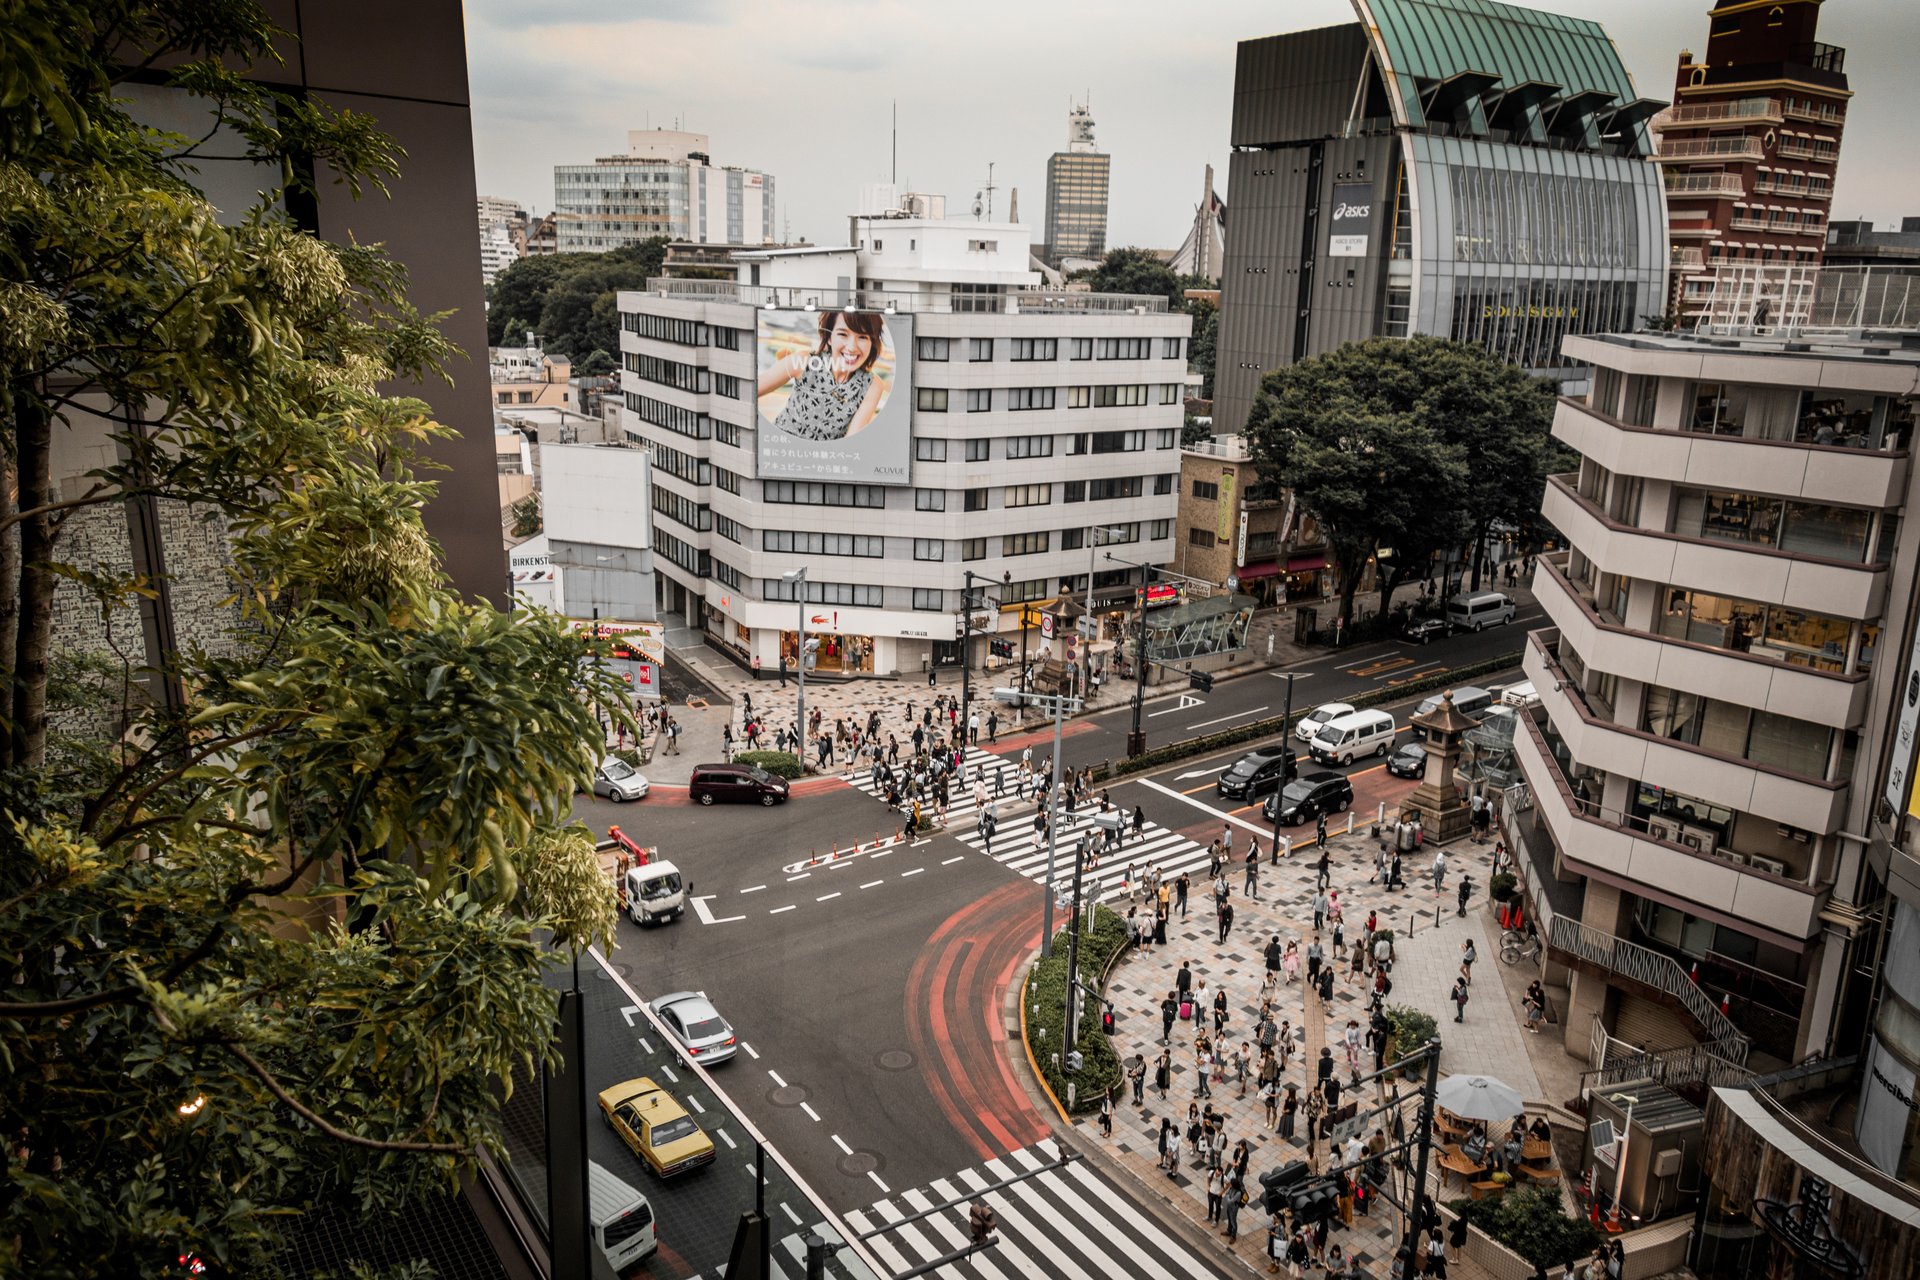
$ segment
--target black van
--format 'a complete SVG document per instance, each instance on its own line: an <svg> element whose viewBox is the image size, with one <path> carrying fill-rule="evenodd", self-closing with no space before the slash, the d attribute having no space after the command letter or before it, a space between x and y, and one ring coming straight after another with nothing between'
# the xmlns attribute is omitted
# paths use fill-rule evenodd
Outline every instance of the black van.
<svg viewBox="0 0 1920 1280"><path fill-rule="evenodd" d="M789 782L755 766L726 763L696 765L689 786L690 797L703 805L710 805L718 801L757 802L768 807L789 797Z"/></svg>

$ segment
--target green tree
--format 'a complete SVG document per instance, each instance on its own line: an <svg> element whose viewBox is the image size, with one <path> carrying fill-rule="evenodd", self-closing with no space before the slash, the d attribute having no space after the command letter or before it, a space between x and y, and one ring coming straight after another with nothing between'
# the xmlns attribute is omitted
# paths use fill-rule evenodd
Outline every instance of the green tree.
<svg viewBox="0 0 1920 1280"><path fill-rule="evenodd" d="M1187 309L1193 317L1193 329L1189 344L1189 368L1201 376L1200 397L1209 400L1213 398L1217 351L1219 309L1213 302L1202 299L1187 300Z"/></svg>
<svg viewBox="0 0 1920 1280"><path fill-rule="evenodd" d="M604 252L521 258L498 275L489 295L488 327L490 345L509 345L522 341L526 331L538 333L547 352L583 360L593 351L619 351L618 291L644 288L646 281L660 274L668 238L654 237L645 242Z"/></svg>
<svg viewBox="0 0 1920 1280"><path fill-rule="evenodd" d="M404 270L373 249L321 242L280 212L314 171L374 192L398 172L398 152L369 118L259 87L239 73L275 62L265 11L246 0L180 6L122 0L43 0L7 25L0 77L0 690L0 1112L7 1176L0 1188L0 1275L162 1275L189 1248L231 1274L267 1274L288 1220L321 1204L372 1217L447 1185L484 1148L498 1150L497 1092L550 1052L552 1015L536 928L573 947L609 934L608 894L580 853L585 832L555 827L597 757L596 700L624 715L621 689L557 621L461 603L449 590L419 516L433 486L417 476L419 442L442 431L420 401L383 396L380 385L435 373L452 351L406 300ZM131 662L53 652L54 594L62 582L110 609L152 589L72 530L137 498L184 507L224 531L232 553L233 617L225 643L167 656L184 708L142 704ZM191 185L198 142L138 125L115 98L122 80L158 67L284 182L250 211L216 211ZM77 481L54 470L61 432L113 460Z"/></svg>
<svg viewBox="0 0 1920 1280"><path fill-rule="evenodd" d="M1109 250L1096 269L1076 274L1073 279L1086 281L1095 292L1125 293L1164 296L1170 309L1177 312L1189 310L1189 302L1183 295L1188 288L1213 288L1212 284L1200 276L1180 276L1153 250L1130 246Z"/></svg>
<svg viewBox="0 0 1920 1280"><path fill-rule="evenodd" d="M539 495L535 494L530 495L512 504L509 509L512 520L511 536L519 538L531 537L539 533L543 527Z"/></svg>
<svg viewBox="0 0 1920 1280"><path fill-rule="evenodd" d="M1292 488L1302 509L1318 519L1337 561L1341 617L1353 618L1353 599L1369 558L1389 549L1393 557L1381 565L1381 617L1388 616L1396 587L1423 573L1433 553L1462 544L1488 499L1472 491L1476 485L1494 488L1520 480L1491 470L1511 456L1486 454L1484 447L1508 429L1494 417L1514 410L1513 396L1486 404L1473 398L1516 377L1530 382L1474 346L1418 336L1407 340L1379 338L1267 373L1250 412L1246 431L1255 461Z"/></svg>

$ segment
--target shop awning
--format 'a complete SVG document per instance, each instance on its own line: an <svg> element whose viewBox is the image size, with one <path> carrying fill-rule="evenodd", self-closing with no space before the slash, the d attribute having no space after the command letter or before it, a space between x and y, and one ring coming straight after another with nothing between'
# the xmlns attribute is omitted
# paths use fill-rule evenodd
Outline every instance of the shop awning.
<svg viewBox="0 0 1920 1280"><path fill-rule="evenodd" d="M1259 564L1244 566L1235 571L1237 577L1242 583L1279 575L1283 570L1278 561L1272 561Z"/></svg>
<svg viewBox="0 0 1920 1280"><path fill-rule="evenodd" d="M1325 569L1328 564L1327 556L1322 552L1308 555L1290 556L1286 563L1286 573L1296 573Z"/></svg>

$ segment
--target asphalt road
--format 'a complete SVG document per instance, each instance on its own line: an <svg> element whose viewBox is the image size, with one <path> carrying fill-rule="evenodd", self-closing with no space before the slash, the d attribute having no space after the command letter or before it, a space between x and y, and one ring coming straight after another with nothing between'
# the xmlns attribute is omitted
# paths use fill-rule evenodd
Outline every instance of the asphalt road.
<svg viewBox="0 0 1920 1280"><path fill-rule="evenodd" d="M684 989L705 991L751 1049L712 1069L715 1081L835 1209L846 1212L1042 1139L1049 1129L1009 1065L1000 997L1039 938L1042 894L1031 881L948 833L875 852L869 842L897 830L897 816L857 789L834 786L778 806L692 806L663 791L636 805L579 797L575 813L598 832L616 822L640 843L657 846L689 874L696 907L680 922L642 930L623 919L611 962L644 998ZM665 1248L644 1275L704 1274L722 1261L742 1193L744 1159L724 1147L716 1164L664 1187L597 1125L593 1156L653 1196ZM1295 711L1514 650L1525 635L1525 613L1515 626L1413 646L1389 643L1355 647L1297 667ZM1247 745L1113 784L1115 803L1142 806L1154 823L1205 842L1226 821L1271 836L1257 805L1218 798L1213 780ZM1287 685L1265 671L1218 684L1211 693L1148 704L1149 747L1281 713ZM588 984L588 1075L592 1090L673 1064L643 1018L629 1026L617 985L598 979ZM1070 765L1122 755L1132 711L1122 708L1070 723L1063 754ZM1349 769L1362 818L1410 791L1414 783L1388 776L1379 760L1362 760ZM1050 729L993 748L1014 755L1031 739L1038 757L1050 748ZM724 1107L686 1075L689 1090L721 1129ZM861 853L810 867L807 861L857 844ZM1413 699L1387 707L1403 724ZM1522 678L1517 669L1485 680L1504 684Z"/></svg>

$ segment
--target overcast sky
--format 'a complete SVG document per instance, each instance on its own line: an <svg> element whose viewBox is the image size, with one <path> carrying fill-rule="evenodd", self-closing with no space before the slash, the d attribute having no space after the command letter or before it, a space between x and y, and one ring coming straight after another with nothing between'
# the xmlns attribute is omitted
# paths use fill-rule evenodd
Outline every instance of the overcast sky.
<svg viewBox="0 0 1920 1280"><path fill-rule="evenodd" d="M1207 162L1230 205L1226 176L1235 42L1355 20L1349 0L1212 0L1180 5L1151 0L836 0L465 0L479 189L545 213L553 203L552 167L625 151L627 130L652 125L709 133L714 162L765 170L777 180L778 214L796 237L840 244L861 185L891 179L891 104L898 100L898 180L903 187L948 195L950 215L962 215L994 166L995 216L1005 217L1010 190L1019 188L1021 219L1043 235L1046 159L1064 147L1069 100L1090 95L1099 146L1113 156L1108 244L1175 248L1190 224ZM1920 40L1920 4L1913 0L1829 0L1822 13L1821 39L1845 47L1853 92L1831 217L1890 223L1920 210L1910 131L1918 99L1908 79ZM1598 19L1607 27L1642 95L1669 100L1678 50L1705 51L1707 0L1533 0L1534 7Z"/></svg>

